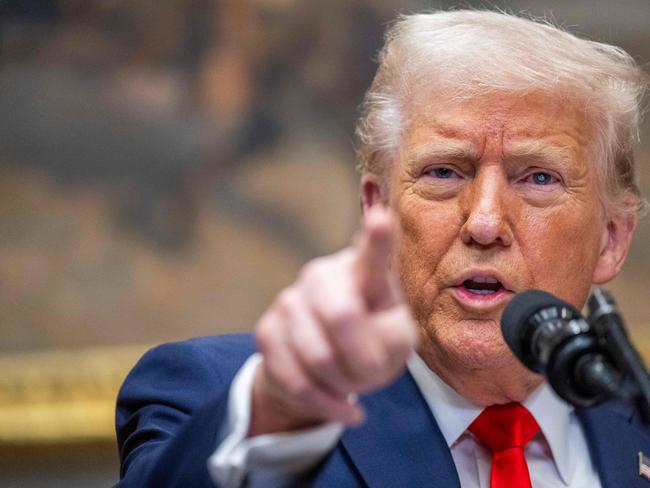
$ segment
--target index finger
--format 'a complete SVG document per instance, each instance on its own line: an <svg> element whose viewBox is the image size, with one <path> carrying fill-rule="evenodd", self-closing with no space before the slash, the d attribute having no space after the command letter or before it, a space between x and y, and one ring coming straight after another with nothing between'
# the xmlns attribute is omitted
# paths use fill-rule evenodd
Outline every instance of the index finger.
<svg viewBox="0 0 650 488"><path fill-rule="evenodd" d="M394 241L394 216L388 208L380 206L374 206L365 211L363 222L363 227L355 245L357 252L355 266L358 285L369 309L374 310L389 308L399 300L395 282L390 269L390 265Z"/></svg>

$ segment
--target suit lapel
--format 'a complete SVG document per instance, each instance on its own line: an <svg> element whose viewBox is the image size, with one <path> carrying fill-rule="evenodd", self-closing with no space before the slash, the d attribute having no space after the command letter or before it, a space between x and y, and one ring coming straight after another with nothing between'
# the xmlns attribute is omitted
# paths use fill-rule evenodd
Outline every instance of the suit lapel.
<svg viewBox="0 0 650 488"><path fill-rule="evenodd" d="M364 480L370 488L405 486L424 486L431 487L460 488L460 483L450 451L427 405L408 371L397 382L382 390L362 398L362 402L366 410L367 418L363 425L357 428L347 430L341 439L344 447L352 459Z"/></svg>
<svg viewBox="0 0 650 488"><path fill-rule="evenodd" d="M650 455L650 431L634 420L632 415L633 411L629 407L617 404L596 407L577 411L578 417L582 423L588 443L592 458L600 477L603 488L650 488L650 481L639 475L639 466L638 455L640 451Z"/></svg>

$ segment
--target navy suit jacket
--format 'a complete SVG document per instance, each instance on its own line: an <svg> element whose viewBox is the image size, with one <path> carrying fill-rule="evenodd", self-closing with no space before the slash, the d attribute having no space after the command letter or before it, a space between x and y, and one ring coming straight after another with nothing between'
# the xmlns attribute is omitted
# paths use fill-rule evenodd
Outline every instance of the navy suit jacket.
<svg viewBox="0 0 650 488"><path fill-rule="evenodd" d="M248 335L206 337L157 347L145 354L126 379L117 399L116 426L121 465L121 480L116 486L123 488L214 487L205 464L215 449L221 427L226 415L228 391L234 375L254 349L253 338ZM368 417L361 427L346 429L335 449L297 486L336 487L431 487L460 488L459 480L450 452L435 420L408 371L392 385L361 398ZM650 482L638 475L638 451L650 453L650 431L640 424L631 407L619 404L610 404L578 411L593 460L604 488L650 488Z"/></svg>

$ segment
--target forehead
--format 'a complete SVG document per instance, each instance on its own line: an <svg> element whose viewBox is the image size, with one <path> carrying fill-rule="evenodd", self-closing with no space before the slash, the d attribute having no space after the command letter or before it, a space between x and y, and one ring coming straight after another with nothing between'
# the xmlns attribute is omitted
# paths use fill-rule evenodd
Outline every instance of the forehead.
<svg viewBox="0 0 650 488"><path fill-rule="evenodd" d="M401 148L401 160L421 157L430 152L440 152L454 156L480 160L488 155L499 155L503 157L533 156L537 154L555 156L564 160L585 161L592 131L586 111L576 100L544 93L534 93L525 95L496 93L462 100L438 99L414 105L405 131Z"/></svg>

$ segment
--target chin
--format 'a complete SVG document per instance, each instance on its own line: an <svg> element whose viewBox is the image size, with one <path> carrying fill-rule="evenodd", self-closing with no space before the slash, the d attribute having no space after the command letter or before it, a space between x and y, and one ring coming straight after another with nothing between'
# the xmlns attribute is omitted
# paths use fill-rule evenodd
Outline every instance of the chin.
<svg viewBox="0 0 650 488"><path fill-rule="evenodd" d="M482 406L507 403L512 401L521 402L540 384L543 378L529 370L518 361L504 342L499 329L494 325L484 324L484 327L475 327L458 329L454 333L448 329L441 329L425 333L420 346L420 352L427 363L441 378L461 395L473 403Z"/></svg>
<svg viewBox="0 0 650 488"><path fill-rule="evenodd" d="M515 366L519 363L507 346L502 336L499 325L496 321L490 320L472 321L463 321L455 329L445 328L436 330L432 338L436 345L436 349L441 350L448 359L460 365L464 365L468 369L491 369Z"/></svg>
<svg viewBox="0 0 650 488"><path fill-rule="evenodd" d="M509 349L493 344L488 344L484 343L465 343L459 348L447 349L447 355L451 360L469 370L482 370L486 371L497 370L508 368L525 369L509 350Z"/></svg>
<svg viewBox="0 0 650 488"><path fill-rule="evenodd" d="M457 368L457 373L464 370L465 374L459 374L459 378L464 378L468 388L465 396L474 397L474 402L485 406L495 404L503 404L511 402L522 402L543 381L543 377L527 369L507 348L491 348L478 346L473 353L464 354L460 351L452 352Z"/></svg>

